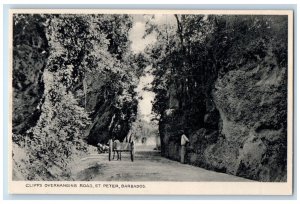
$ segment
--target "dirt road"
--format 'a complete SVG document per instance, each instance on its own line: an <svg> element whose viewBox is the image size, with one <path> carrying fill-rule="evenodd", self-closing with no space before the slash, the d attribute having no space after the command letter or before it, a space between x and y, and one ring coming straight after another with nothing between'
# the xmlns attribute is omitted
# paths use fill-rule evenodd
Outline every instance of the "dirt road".
<svg viewBox="0 0 300 204"><path fill-rule="evenodd" d="M136 150L135 161L131 162L129 153L122 153L122 161L112 160L114 161L108 161L108 154L97 154L81 159L81 160L74 170L77 176L76 180L87 181L242 181L249 181L249 180L242 178L222 173L206 170L202 168L196 167L190 165L184 164L161 157L159 152L144 149Z"/></svg>

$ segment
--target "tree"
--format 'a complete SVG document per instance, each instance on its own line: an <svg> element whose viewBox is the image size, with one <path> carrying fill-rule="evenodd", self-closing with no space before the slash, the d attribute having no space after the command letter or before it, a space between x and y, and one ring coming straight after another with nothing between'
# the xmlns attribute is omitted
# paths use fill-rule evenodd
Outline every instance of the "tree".
<svg viewBox="0 0 300 204"><path fill-rule="evenodd" d="M137 77L138 69L136 63L140 62L140 58L132 54L129 50L128 32L132 25L129 15L80 15L62 14L58 15L46 14L33 17L29 15L21 15L15 18L16 27L21 27L20 24L28 26L39 23L42 28L49 50L42 76L43 92L38 107L40 114L36 122L27 132L25 136L25 144L19 145L27 150L29 159L26 168L31 170L25 178L31 180L58 180L63 179L72 180L71 163L80 155L85 154L87 138L91 136L94 124L98 122L99 117L104 117L109 121L115 114L115 120L112 130L122 137L129 131L131 123L135 120L137 109L137 97L134 90L138 81ZM96 95L96 106L92 105L89 99L92 95ZM96 131L97 137L108 128L108 124L100 133ZM30 42L27 47L34 46ZM121 129L115 129L121 125ZM102 111L101 105L105 107ZM105 110L109 112L107 116Z"/></svg>
<svg viewBox="0 0 300 204"><path fill-rule="evenodd" d="M155 77L153 83L153 90L156 94L153 106L153 112L157 114L160 128L160 135L164 138L165 125L172 126L172 122L178 124L173 128L180 129L187 128L192 132L201 128L218 129L218 122L208 128L204 120L207 113L215 112L215 106L213 99L212 92L214 88L214 82L232 70L241 69L249 69L258 64L263 64L267 66L265 59L270 58L275 54L276 63L282 67L286 67L287 39L287 16L239 16L217 15L174 15L177 24L169 24L159 25L150 20L147 25L146 35L152 32L156 33L157 39L156 43L147 48L146 53L148 54L154 69L153 73ZM176 137L176 131L167 134ZM277 53L281 53L280 57ZM218 117L214 119L218 121Z"/></svg>

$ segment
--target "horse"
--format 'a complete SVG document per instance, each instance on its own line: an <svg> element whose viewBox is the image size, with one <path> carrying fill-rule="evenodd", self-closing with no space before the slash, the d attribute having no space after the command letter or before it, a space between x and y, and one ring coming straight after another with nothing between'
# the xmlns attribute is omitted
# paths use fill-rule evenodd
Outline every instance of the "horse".
<svg viewBox="0 0 300 204"><path fill-rule="evenodd" d="M118 140L114 140L113 143L113 150L114 154L113 155L113 160L115 156L115 154L117 151L117 160L118 160L120 159L121 161L121 157L122 143Z"/></svg>

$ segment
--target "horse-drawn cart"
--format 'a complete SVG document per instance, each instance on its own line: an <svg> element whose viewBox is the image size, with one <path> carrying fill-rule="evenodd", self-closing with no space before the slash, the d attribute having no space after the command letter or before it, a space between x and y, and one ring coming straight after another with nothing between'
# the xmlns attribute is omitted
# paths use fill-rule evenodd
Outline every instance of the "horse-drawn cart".
<svg viewBox="0 0 300 204"><path fill-rule="evenodd" d="M135 151L134 150L134 142L121 142L118 140L113 141L111 138L109 141L109 161L113 160L116 152L117 154L118 160L120 159L121 161L121 153L124 152L130 152L131 158L132 163L134 160Z"/></svg>

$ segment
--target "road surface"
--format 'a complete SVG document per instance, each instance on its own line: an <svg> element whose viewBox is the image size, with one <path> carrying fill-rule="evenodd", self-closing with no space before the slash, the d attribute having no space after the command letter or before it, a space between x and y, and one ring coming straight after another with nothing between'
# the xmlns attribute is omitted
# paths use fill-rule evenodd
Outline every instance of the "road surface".
<svg viewBox="0 0 300 204"><path fill-rule="evenodd" d="M122 152L122 161L112 160L114 161L108 161L108 154L95 154L81 159L77 165L75 166L73 170L76 176L76 180L85 181L185 181L189 182L196 181L220 181L249 182L250 180L222 173L207 170L186 164L184 164L161 157L159 152L150 150L146 148L141 148L136 151L134 163L130 161L130 153Z"/></svg>

